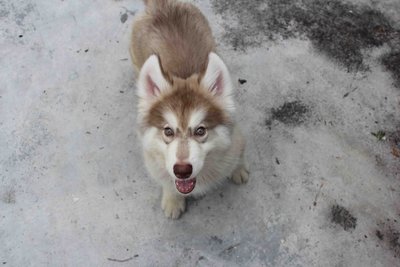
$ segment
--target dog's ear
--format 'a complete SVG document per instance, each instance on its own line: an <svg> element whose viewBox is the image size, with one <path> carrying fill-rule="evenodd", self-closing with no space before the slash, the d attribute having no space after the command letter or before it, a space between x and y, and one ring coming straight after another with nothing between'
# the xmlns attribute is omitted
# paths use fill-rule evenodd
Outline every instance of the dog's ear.
<svg viewBox="0 0 400 267"><path fill-rule="evenodd" d="M155 98L159 96L161 92L169 87L169 84L162 73L158 57L155 55L151 55L146 61L142 67L140 71L138 82L138 93L139 97L147 99Z"/></svg>
<svg viewBox="0 0 400 267"><path fill-rule="evenodd" d="M231 80L228 69L224 63L218 55L212 52L208 56L208 65L204 76L201 82L202 86L210 91L213 95L220 96L229 96L232 92L232 85Z"/></svg>

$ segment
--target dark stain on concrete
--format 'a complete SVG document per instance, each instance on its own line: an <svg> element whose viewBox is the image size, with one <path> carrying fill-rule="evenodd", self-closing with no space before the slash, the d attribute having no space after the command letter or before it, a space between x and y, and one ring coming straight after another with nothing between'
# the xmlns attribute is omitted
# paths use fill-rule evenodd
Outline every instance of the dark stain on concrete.
<svg viewBox="0 0 400 267"><path fill-rule="evenodd" d="M382 222L378 224L378 228L376 231L376 235L380 244L392 252L394 257L396 258L400 258L400 231L395 228L399 226L398 225L397 220L393 220L387 219L386 222Z"/></svg>
<svg viewBox="0 0 400 267"><path fill-rule="evenodd" d="M289 125L298 125L304 122L305 121L310 110L309 109L306 105L299 101L294 101L292 102L286 102L281 106L277 108L272 108L271 113L273 114L272 115L271 119L266 121L267 126L271 125L271 121L272 120L276 120Z"/></svg>
<svg viewBox="0 0 400 267"><path fill-rule="evenodd" d="M389 232L387 232L388 239L388 243L389 247L395 254L394 256L397 258L398 257L400 257L400 233L397 231L395 231L392 229L391 228Z"/></svg>
<svg viewBox="0 0 400 267"><path fill-rule="evenodd" d="M392 155L396 158L400 158L400 130L395 131L389 132L387 134L387 138L388 142L387 142L390 147L390 151Z"/></svg>
<svg viewBox="0 0 400 267"><path fill-rule="evenodd" d="M239 84L243 85L244 84L248 81L245 79L241 79L239 78L238 80Z"/></svg>
<svg viewBox="0 0 400 267"><path fill-rule="evenodd" d="M213 243L222 244L223 242L224 241L217 236L211 236L210 241L210 243Z"/></svg>
<svg viewBox="0 0 400 267"><path fill-rule="evenodd" d="M365 5L357 5L336 0L327 1L323 0L257 0L247 1L211 0L215 11L225 17L234 17L239 22L232 27L230 23L225 24L226 33L223 38L232 45L235 50L245 50L249 47L259 46L264 40L275 40L279 36L284 38L307 37L318 50L338 63L346 67L348 71L360 71L369 69L363 60L362 49L377 47L392 40L398 31L392 27L392 22L380 12ZM393 72L395 76L399 73L399 64L391 64L398 62L398 54L390 56L390 60L383 61L386 67Z"/></svg>
<svg viewBox="0 0 400 267"><path fill-rule="evenodd" d="M376 230L376 232L375 233L379 240L383 240L384 239L384 235L380 232L382 231Z"/></svg>
<svg viewBox="0 0 400 267"><path fill-rule="evenodd" d="M22 26L23 26L25 22L24 21L27 16L35 10L35 5L31 4L33 3L28 3L24 6L16 6L13 4L12 3L11 7L14 12L14 19L17 25Z"/></svg>
<svg viewBox="0 0 400 267"><path fill-rule="evenodd" d="M120 16L120 19L121 23L125 23L126 22L128 18L128 14L126 12L124 13Z"/></svg>
<svg viewBox="0 0 400 267"><path fill-rule="evenodd" d="M400 89L400 50L396 51L393 51L389 53L388 53L382 57L382 63L388 71L389 70L392 74L393 78L395 81L395 86L399 87ZM399 43L400 45L400 40Z"/></svg>
<svg viewBox="0 0 400 267"><path fill-rule="evenodd" d="M15 204L16 202L16 197L15 190L11 189L9 190L8 190L3 194L2 201L7 204Z"/></svg>
<svg viewBox="0 0 400 267"><path fill-rule="evenodd" d="M9 7L7 6L5 1L0 1L0 18L5 18L9 16L10 12Z"/></svg>
<svg viewBox="0 0 400 267"><path fill-rule="evenodd" d="M343 227L346 231L351 229L355 229L357 224L357 218L352 215L347 209L343 207L338 205L335 205L331 207L331 221Z"/></svg>
<svg viewBox="0 0 400 267"><path fill-rule="evenodd" d="M220 255L220 256L224 254L228 254L232 252L239 246L240 246L241 243L237 243L235 244L230 246L226 248L218 254Z"/></svg>

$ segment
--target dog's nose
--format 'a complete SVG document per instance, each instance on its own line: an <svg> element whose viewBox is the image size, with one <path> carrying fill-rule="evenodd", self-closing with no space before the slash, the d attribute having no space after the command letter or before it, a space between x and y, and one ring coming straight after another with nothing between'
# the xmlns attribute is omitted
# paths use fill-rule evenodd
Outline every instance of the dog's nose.
<svg viewBox="0 0 400 267"><path fill-rule="evenodd" d="M174 173L176 177L181 179L185 179L190 177L192 173L192 165L190 164L175 164L173 168Z"/></svg>

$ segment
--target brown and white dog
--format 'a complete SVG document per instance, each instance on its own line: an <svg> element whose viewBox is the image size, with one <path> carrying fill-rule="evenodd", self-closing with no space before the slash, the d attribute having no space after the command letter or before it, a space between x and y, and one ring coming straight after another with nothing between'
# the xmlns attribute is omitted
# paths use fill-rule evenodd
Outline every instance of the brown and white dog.
<svg viewBox="0 0 400 267"><path fill-rule="evenodd" d="M131 58L139 74L137 83L138 105L138 122L143 145L145 163L149 173L162 185L163 191L161 206L168 218L178 218L185 209L185 197L201 195L222 182L226 177L230 177L237 185L248 181L248 172L244 162L244 139L234 121L234 111L233 88L227 67L215 52L215 44L208 22L199 9L191 4L170 0L145 0L146 10L134 21L130 50Z"/></svg>

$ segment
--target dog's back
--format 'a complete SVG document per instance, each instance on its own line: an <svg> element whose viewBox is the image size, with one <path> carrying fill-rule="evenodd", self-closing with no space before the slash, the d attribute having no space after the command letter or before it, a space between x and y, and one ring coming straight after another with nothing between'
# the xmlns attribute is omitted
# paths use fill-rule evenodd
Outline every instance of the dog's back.
<svg viewBox="0 0 400 267"><path fill-rule="evenodd" d="M206 19L200 11L193 4L179 2L172 0L144 0L146 6L146 10L144 14L138 17L134 25L130 50L132 60L138 71L150 55L155 54L159 57L162 69L167 79L170 77L175 76L185 79L196 73L200 74L204 72L207 66L207 62L209 53L215 50L215 43L210 28Z"/></svg>

